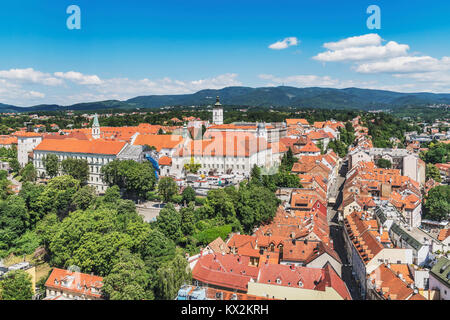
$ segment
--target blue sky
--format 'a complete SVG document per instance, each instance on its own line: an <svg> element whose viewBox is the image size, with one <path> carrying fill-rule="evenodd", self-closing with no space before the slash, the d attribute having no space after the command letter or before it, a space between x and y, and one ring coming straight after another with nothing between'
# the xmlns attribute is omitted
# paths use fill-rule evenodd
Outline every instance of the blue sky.
<svg viewBox="0 0 450 320"><path fill-rule="evenodd" d="M24 106L45 103L57 103L65 105L80 102L110 99L126 99L139 95L188 93L207 88L220 88L232 85L257 86L290 85L299 87L320 86L341 88L354 86L408 92L417 91L450 92L450 1L443 0L427 1L412 0L380 1L351 0L343 1L226 0L154 1L130 0L126 1L80 0L17 0L3 3L0 13L0 102ZM78 5L81 10L81 30L69 30L65 24L69 15L65 12L69 5ZM378 5L381 10L381 30L369 30L365 22L370 15L365 12L369 5Z"/></svg>

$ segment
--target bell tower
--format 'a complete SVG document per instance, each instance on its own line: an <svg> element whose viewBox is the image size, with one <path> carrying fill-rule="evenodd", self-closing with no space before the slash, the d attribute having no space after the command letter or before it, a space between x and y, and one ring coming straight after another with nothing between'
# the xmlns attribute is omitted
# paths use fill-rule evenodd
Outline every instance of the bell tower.
<svg viewBox="0 0 450 320"><path fill-rule="evenodd" d="M100 127L99 123L98 116L99 115L95 114L93 123L92 128L92 138L95 139L99 139L100 137Z"/></svg>
<svg viewBox="0 0 450 320"><path fill-rule="evenodd" d="M213 113L213 124L218 125L222 125L223 123L223 110L222 106L220 102L219 96L217 96L215 106L214 104Z"/></svg>

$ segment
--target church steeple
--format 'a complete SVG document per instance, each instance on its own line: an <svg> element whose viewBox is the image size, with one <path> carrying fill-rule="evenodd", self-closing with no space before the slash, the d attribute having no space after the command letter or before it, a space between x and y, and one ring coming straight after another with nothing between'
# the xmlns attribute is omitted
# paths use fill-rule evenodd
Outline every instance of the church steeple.
<svg viewBox="0 0 450 320"><path fill-rule="evenodd" d="M221 105L219 96L217 96L215 105L213 109L213 123L217 125L222 125L223 123L223 110L222 105Z"/></svg>
<svg viewBox="0 0 450 320"><path fill-rule="evenodd" d="M99 123L98 116L99 115L95 114L92 127L92 138L95 139L99 139L100 137L100 127Z"/></svg>

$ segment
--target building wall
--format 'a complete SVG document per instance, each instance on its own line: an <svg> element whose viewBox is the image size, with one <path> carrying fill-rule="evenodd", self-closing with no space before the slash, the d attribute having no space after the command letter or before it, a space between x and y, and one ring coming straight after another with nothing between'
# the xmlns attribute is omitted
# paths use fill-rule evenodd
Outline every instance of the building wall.
<svg viewBox="0 0 450 320"><path fill-rule="evenodd" d="M421 289L428 290L429 286L429 281L430 275L429 270L414 270L414 276L415 286L419 289Z"/></svg>
<svg viewBox="0 0 450 320"><path fill-rule="evenodd" d="M408 155L404 157L403 158L403 164L402 175L407 176L416 181L418 181L418 159L416 156L412 155Z"/></svg>
<svg viewBox="0 0 450 320"><path fill-rule="evenodd" d="M384 248L368 262L366 268L368 274L372 273L376 269L383 263L402 264L413 264L413 253L411 249L393 248Z"/></svg>
<svg viewBox="0 0 450 320"><path fill-rule="evenodd" d="M440 294L440 300L450 300L450 287L444 284L431 273L430 272L429 283L429 288L432 290L438 290Z"/></svg>
<svg viewBox="0 0 450 320"><path fill-rule="evenodd" d="M355 211L359 211L358 212L362 210L361 206L355 201L344 207L343 214L344 214L344 218L350 214Z"/></svg>
<svg viewBox="0 0 450 320"><path fill-rule="evenodd" d="M248 294L254 295L262 297L267 297L284 300L344 300L333 288L327 287L325 291L297 288L289 287L280 285L266 284L254 282L248 282Z"/></svg>
<svg viewBox="0 0 450 320"><path fill-rule="evenodd" d="M33 151L34 148L41 143L42 139L42 137L38 136L34 137L18 137L18 145L17 150L18 156L18 160L21 166L24 167L28 162L28 154Z"/></svg>
<svg viewBox="0 0 450 320"><path fill-rule="evenodd" d="M315 268L322 268L327 264L325 263L330 263L331 265L339 276L340 278L342 274L341 270L342 266L338 261L337 261L329 255L326 253L323 254L305 266Z"/></svg>
<svg viewBox="0 0 450 320"><path fill-rule="evenodd" d="M45 168L43 162L44 157L48 154L53 154L57 155L60 162L66 159L70 158L87 160L89 165L90 173L88 180L88 185L92 186L100 193L105 192L107 188L107 184L103 182L101 175L101 167L107 164L115 159L116 155L90 154L73 153L42 151L35 151L34 156L34 165L37 171L39 177L43 176L49 178L46 174Z"/></svg>
<svg viewBox="0 0 450 320"><path fill-rule="evenodd" d="M350 169L356 166L359 162L363 161L364 162L368 162L372 161L372 157L365 152L361 151L354 153L350 158L350 164L349 169Z"/></svg>
<svg viewBox="0 0 450 320"><path fill-rule="evenodd" d="M201 166L199 173L206 174L215 169L217 174L226 174L227 170L231 170L231 173L241 175L248 176L253 166L256 165L262 167L268 167L272 164L268 162L267 158L271 159L271 149L267 149L254 154L249 157L238 157L206 156L194 156L194 162L200 164ZM170 174L178 177L182 175L184 164L190 163L192 157L178 157L176 156L172 158L172 166Z"/></svg>

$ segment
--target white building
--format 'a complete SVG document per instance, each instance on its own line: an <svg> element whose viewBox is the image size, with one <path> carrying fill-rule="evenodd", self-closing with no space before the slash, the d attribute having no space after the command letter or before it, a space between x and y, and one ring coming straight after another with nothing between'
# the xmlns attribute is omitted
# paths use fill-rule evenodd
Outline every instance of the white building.
<svg viewBox="0 0 450 320"><path fill-rule="evenodd" d="M425 182L425 164L417 155L412 153L406 149L375 148L367 150L362 150L357 148L349 154L350 161L349 166L350 169L356 166L360 161L369 162L373 161L376 163L378 159L385 159L390 161L393 169L400 169L403 176L407 176L423 185Z"/></svg>
<svg viewBox="0 0 450 320"><path fill-rule="evenodd" d="M441 257L433 267L430 271L429 286L430 290L438 290L440 294L440 300L450 300L450 260L445 257Z"/></svg>
<svg viewBox="0 0 450 320"><path fill-rule="evenodd" d="M45 156L49 154L55 154L60 162L70 158L87 160L89 166L90 174L88 180L88 184L96 188L97 192L102 193L107 189L107 184L102 180L101 171L101 167L116 159L121 152L125 149L128 143L119 141L93 140L61 139L44 139L34 150L34 165L37 171L39 177L47 177L43 161Z"/></svg>
<svg viewBox="0 0 450 320"><path fill-rule="evenodd" d="M228 133L226 134L214 134L210 139L200 140L191 140L185 145L179 147L172 157L172 162L171 175L179 177L183 175L184 164L190 163L192 158L195 163L202 165L198 173L208 175L235 174L237 175L248 176L254 165L269 168L272 164L272 150L269 146L266 139L262 138L257 138L252 134L236 134Z"/></svg>
<svg viewBox="0 0 450 320"><path fill-rule="evenodd" d="M223 123L223 109L218 96L217 96L215 105L213 109L213 123L217 125L222 125Z"/></svg>
<svg viewBox="0 0 450 320"><path fill-rule="evenodd" d="M29 155L33 150L36 146L40 144L42 140L41 134L33 132L17 132L13 135L17 136L18 142L17 152L19 164L23 167L29 162Z"/></svg>

